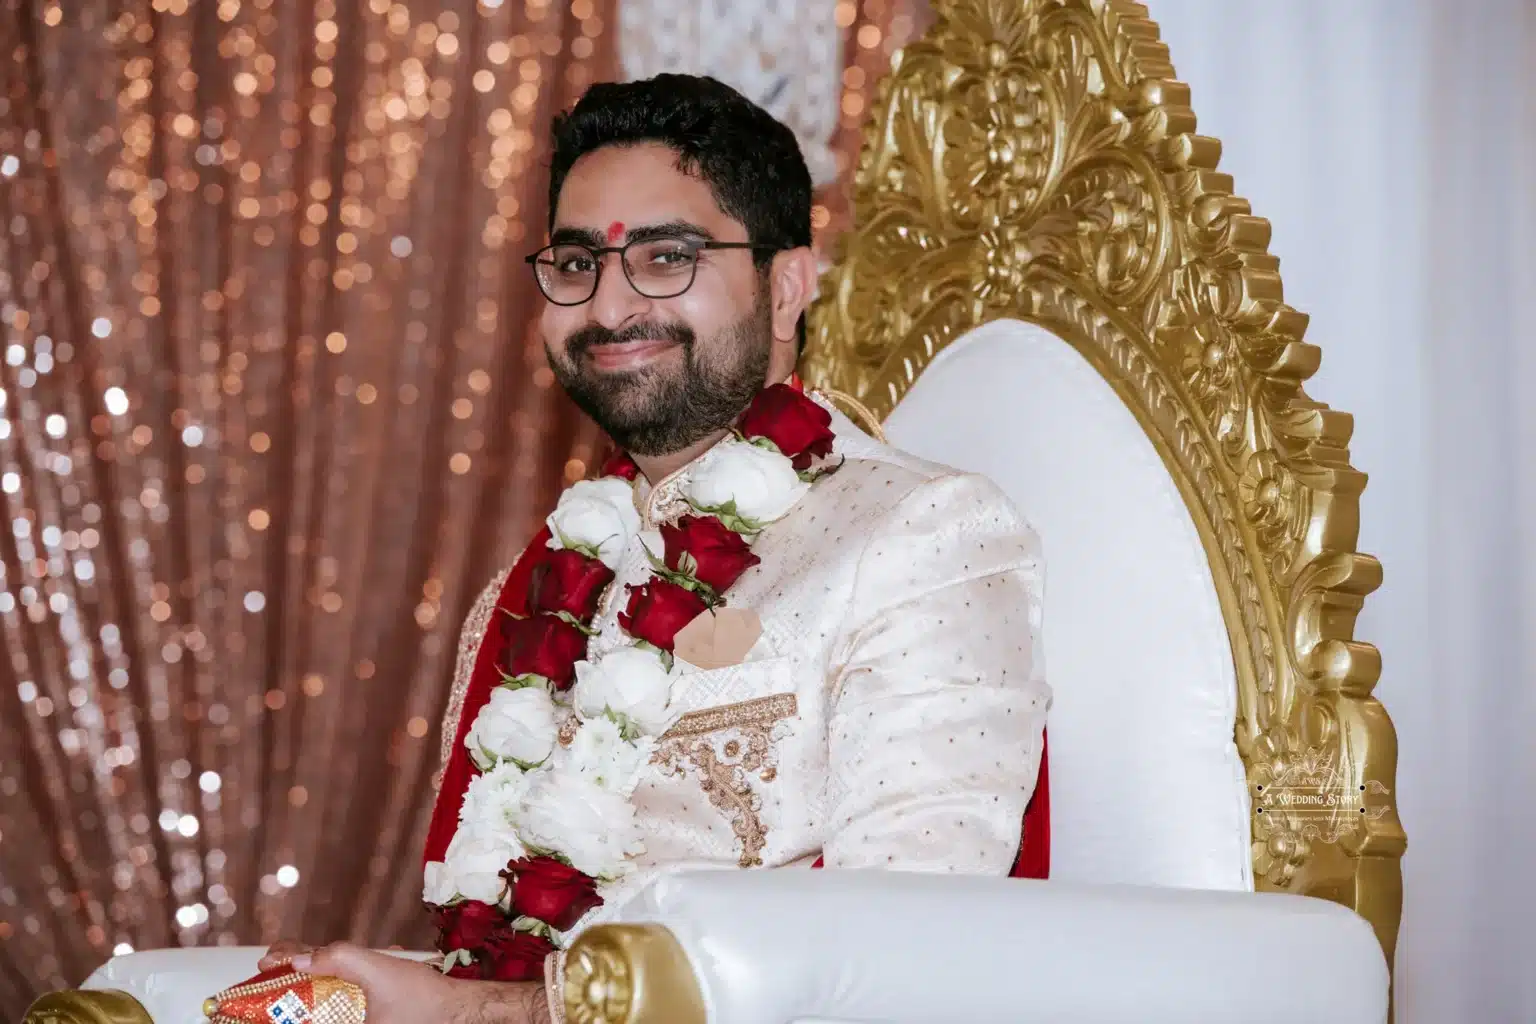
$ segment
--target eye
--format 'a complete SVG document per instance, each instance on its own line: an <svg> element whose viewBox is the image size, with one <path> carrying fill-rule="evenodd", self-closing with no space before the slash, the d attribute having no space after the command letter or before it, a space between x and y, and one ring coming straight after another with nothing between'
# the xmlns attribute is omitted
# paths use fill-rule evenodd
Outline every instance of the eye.
<svg viewBox="0 0 1536 1024"><path fill-rule="evenodd" d="M573 253L557 253L552 261L557 271L564 274L589 274L595 272L596 264L590 253L580 251Z"/></svg>
<svg viewBox="0 0 1536 1024"><path fill-rule="evenodd" d="M694 255L690 248L679 246L660 249L652 254L651 262L657 265L671 267L683 266L693 261Z"/></svg>

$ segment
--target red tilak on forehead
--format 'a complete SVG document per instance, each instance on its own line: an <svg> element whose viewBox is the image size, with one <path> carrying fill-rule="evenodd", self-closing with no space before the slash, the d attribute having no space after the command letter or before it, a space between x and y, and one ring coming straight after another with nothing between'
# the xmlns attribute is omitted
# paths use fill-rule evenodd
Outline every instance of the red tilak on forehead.
<svg viewBox="0 0 1536 1024"><path fill-rule="evenodd" d="M608 226L606 234L607 240L611 245L616 242L624 235L625 229L625 225L620 221L614 221Z"/></svg>

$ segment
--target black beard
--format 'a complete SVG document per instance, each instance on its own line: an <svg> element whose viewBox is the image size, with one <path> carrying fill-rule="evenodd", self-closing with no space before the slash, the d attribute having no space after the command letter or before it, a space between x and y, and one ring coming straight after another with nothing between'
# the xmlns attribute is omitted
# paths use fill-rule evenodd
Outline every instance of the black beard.
<svg viewBox="0 0 1536 1024"><path fill-rule="evenodd" d="M684 323L635 323L616 332L592 323L569 336L563 359L548 351L550 367L571 399L626 452L643 456L662 456L677 452L731 426L765 384L771 345L771 314L768 302L760 301L742 320L724 330L709 345L717 360L700 360L694 331ZM684 364L681 371L652 366L618 373L596 373L583 368L583 357L595 345L661 338L680 345Z"/></svg>

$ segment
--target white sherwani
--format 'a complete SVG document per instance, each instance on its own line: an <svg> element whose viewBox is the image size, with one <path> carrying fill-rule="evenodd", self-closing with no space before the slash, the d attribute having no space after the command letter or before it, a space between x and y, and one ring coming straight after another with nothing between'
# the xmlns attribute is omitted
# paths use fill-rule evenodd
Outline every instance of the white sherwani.
<svg viewBox="0 0 1536 1024"><path fill-rule="evenodd" d="M634 798L646 848L632 876L603 890L606 902L577 928L606 919L658 873L685 869L808 866L820 855L828 867L1007 874L1018 849L1022 816L1036 780L1048 701L1040 645L1042 568L1038 538L991 481L924 461L875 441L834 410L835 452L846 460L839 471L818 481L785 518L771 525L752 546L762 563L746 572L726 594L727 605L757 611L763 632L742 664L705 671L679 662L688 676L677 697L680 716L663 737ZM596 617L590 651L598 656L626 642L615 618L626 601L625 584L643 584L651 572L641 537L627 550ZM680 492L692 465L650 487L641 477L635 496L645 532L688 513ZM480 637L466 635L462 648L472 656ZM492 603L500 589L500 579L486 591Z"/></svg>

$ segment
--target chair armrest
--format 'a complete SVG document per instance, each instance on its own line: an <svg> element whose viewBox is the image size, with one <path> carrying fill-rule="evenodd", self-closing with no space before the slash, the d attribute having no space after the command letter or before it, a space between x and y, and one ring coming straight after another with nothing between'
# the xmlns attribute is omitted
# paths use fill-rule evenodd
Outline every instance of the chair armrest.
<svg viewBox="0 0 1536 1024"><path fill-rule="evenodd" d="M258 973L258 962L266 948L253 946L148 950L111 958L88 977L79 990L51 993L40 998L28 1012L27 1021L66 1022L70 1024L207 1024L202 1009L206 999ZM432 958L435 954L391 951L394 955L419 960Z"/></svg>
<svg viewBox="0 0 1536 1024"><path fill-rule="evenodd" d="M617 1018L636 1024L786 1024L793 1021L935 1024L1048 1021L1052 1024L1105 1024L1243 1020L1247 1024L1385 1024L1388 1010L1388 970L1371 927L1350 910L1323 900L1294 896L878 872L700 872L660 879L618 910L617 924L594 927L579 938L567 959L566 1003L578 1020L590 993L602 995L610 1012L627 999L638 1013ZM646 1015L648 1005L673 1016Z"/></svg>
<svg viewBox="0 0 1536 1024"><path fill-rule="evenodd" d="M80 988L87 990L112 990L125 993L138 1001L155 1024L199 1024L204 1021L202 1007L206 999L228 987L255 975L265 947L247 946L147 950L113 957L91 974Z"/></svg>

